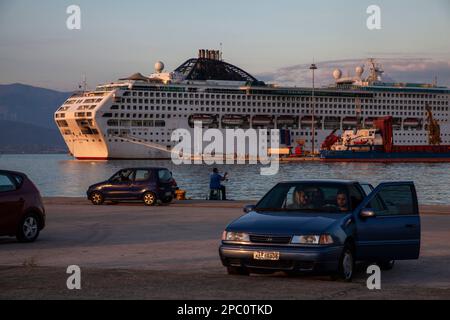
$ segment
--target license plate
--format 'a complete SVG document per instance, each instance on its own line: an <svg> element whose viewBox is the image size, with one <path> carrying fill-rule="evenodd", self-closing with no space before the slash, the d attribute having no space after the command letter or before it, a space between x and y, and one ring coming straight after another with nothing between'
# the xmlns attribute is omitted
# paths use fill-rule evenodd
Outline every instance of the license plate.
<svg viewBox="0 0 450 320"><path fill-rule="evenodd" d="M280 256L280 253L278 252L264 252L258 251L253 253L253 258L256 260L266 260L275 261L279 260Z"/></svg>
<svg viewBox="0 0 450 320"><path fill-rule="evenodd" d="M166 191L165 196L172 196L172 192L167 192Z"/></svg>

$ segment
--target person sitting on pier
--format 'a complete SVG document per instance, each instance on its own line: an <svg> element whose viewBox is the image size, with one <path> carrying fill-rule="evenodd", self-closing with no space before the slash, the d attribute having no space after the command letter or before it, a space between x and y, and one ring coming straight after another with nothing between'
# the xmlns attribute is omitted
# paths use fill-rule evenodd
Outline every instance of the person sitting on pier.
<svg viewBox="0 0 450 320"><path fill-rule="evenodd" d="M225 172L223 176L219 174L219 169L215 168L214 167L213 172L210 176L210 199L213 198L212 195L214 191L220 191L222 195L222 200L226 200L226 188L221 183L221 181L223 181L227 180L227 175L229 174Z"/></svg>
<svg viewBox="0 0 450 320"><path fill-rule="evenodd" d="M336 202L337 206L340 211L348 211L348 206L347 195L345 191L343 190L339 190L337 193L336 198Z"/></svg>

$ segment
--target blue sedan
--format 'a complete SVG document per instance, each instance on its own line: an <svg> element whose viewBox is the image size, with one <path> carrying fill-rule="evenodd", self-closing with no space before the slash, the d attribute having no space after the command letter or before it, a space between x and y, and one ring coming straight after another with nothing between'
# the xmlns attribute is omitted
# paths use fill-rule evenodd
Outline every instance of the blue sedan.
<svg viewBox="0 0 450 320"><path fill-rule="evenodd" d="M396 182L382 183L375 188L368 184L345 180L313 180L311 181L283 182L276 185L256 204L244 208L245 214L228 225L223 233L221 245L219 249L220 257L229 274L238 275L248 275L252 273L268 273L278 271L284 271L290 273L320 271L330 273L347 281L352 280L356 261L377 262L382 269L391 269L396 260L418 259L420 250L420 221L417 197L413 182Z"/></svg>

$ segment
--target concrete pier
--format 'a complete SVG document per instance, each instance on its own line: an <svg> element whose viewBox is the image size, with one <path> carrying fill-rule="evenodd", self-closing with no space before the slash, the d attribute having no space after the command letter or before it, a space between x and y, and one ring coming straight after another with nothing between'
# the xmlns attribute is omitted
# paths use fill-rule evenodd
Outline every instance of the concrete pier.
<svg viewBox="0 0 450 320"><path fill-rule="evenodd" d="M450 206L422 206L422 237L421 258L416 261L398 261L393 270L382 273L382 291L369 291L366 286L365 268L361 268L352 283L332 282L328 277L308 275L296 277L289 277L282 273L263 276L238 277L228 276L219 259L218 250L222 232L228 223L243 214L242 206L256 201L204 201L196 200L177 202L170 205L147 207L140 203L92 205L85 198L46 198L45 202L47 211L47 225L37 242L30 244L19 244L12 238L0 238L0 299L29 298L86 298L211 299L293 299L408 298L431 299L450 298ZM71 291L66 289L66 267L73 264L80 266L82 273L82 291Z"/></svg>

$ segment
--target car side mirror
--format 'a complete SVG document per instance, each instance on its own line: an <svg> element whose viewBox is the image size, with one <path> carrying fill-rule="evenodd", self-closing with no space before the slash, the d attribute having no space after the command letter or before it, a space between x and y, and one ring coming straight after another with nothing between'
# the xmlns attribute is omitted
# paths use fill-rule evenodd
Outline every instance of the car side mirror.
<svg viewBox="0 0 450 320"><path fill-rule="evenodd" d="M360 217L365 219L368 218L372 218L376 216L376 214L374 210L369 208L364 208L366 209L362 209L360 213Z"/></svg>
<svg viewBox="0 0 450 320"><path fill-rule="evenodd" d="M255 205L246 205L243 209L244 213L248 213L254 210L256 207Z"/></svg>

